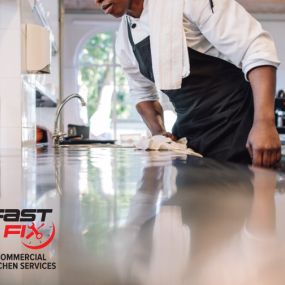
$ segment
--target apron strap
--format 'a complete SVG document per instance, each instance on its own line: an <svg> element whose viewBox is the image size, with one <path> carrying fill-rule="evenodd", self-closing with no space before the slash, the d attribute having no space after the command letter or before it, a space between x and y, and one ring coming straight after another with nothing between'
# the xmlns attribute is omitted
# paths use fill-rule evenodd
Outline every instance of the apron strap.
<svg viewBox="0 0 285 285"><path fill-rule="evenodd" d="M211 8L213 14L214 12L214 5L213 0L208 0L210 1L210 4Z"/></svg>
<svg viewBox="0 0 285 285"><path fill-rule="evenodd" d="M135 45L131 31L131 24L130 19L127 15L126 17L127 24L128 30L128 34L131 45L134 49Z"/></svg>

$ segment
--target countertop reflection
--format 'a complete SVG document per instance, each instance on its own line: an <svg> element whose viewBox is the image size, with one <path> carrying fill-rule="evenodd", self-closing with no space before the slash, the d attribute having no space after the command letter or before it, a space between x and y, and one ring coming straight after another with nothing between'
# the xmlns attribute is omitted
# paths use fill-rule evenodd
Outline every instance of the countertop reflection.
<svg viewBox="0 0 285 285"><path fill-rule="evenodd" d="M285 174L281 171L276 171L230 164L222 164L215 161L177 154L166 151L139 151L128 148L89 148L77 146L70 148L48 149L49 148L27 149L20 151L0 151L1 170L0 209L53 209L48 221L55 225L56 233L53 242L41 250L33 251L28 249L15 237L8 239L3 238L4 220L0 218L0 259L2 254L35 253L43 253L47 260L56 264L56 268L45 270L2 269L4 260L0 260L0 275L1 284L36 284L63 285L67 284L96 285L180 285L185 284L206 285L210 284L251 285L283 285L285 278L285 193Z"/></svg>

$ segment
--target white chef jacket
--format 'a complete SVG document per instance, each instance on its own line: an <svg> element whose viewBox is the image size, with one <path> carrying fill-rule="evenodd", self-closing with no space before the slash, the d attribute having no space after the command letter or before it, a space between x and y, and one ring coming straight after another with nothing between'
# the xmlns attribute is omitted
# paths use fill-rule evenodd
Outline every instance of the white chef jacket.
<svg viewBox="0 0 285 285"><path fill-rule="evenodd" d="M256 20L239 4L234 0L214 0L214 14L210 6L209 0L185 0L183 23L188 47L202 53L222 59L227 61L242 69L245 75L252 69L259 66L270 65L276 67L280 64L276 50L275 45L268 32L264 31L260 23ZM152 100L158 100L158 93L154 83L143 76L140 72L139 67L130 43L127 30L127 22L124 16L117 35L116 50L120 63L126 74L128 79L130 89L130 93L136 103ZM134 42L136 44L149 36L148 13L148 0L144 0L144 8L140 18L136 18L130 17L131 22L136 24L135 28L131 29ZM190 60L190 75L191 73L191 58Z"/></svg>

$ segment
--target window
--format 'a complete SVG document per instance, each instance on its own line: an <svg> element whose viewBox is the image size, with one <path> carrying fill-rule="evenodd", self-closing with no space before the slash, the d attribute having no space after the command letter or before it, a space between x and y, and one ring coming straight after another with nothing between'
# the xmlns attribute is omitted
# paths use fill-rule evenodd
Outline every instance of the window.
<svg viewBox="0 0 285 285"><path fill-rule="evenodd" d="M118 139L129 136L133 137L146 134L146 128L136 111L134 104L129 96L129 93L127 81L117 60L115 52L115 33L111 32L105 32L103 33L98 33L89 38L79 54L79 67L78 80L80 93L85 95L87 102L88 117L90 128L90 137L97 139Z"/></svg>

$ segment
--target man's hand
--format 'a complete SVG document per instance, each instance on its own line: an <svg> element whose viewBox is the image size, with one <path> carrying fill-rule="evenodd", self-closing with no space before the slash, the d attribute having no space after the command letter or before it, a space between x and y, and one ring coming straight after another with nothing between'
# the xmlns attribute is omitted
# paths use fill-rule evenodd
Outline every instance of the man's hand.
<svg viewBox="0 0 285 285"><path fill-rule="evenodd" d="M252 164L255 166L270 167L275 165L281 158L281 146L279 137L275 126L274 121L259 121L254 123L250 132L248 138L246 146L252 158Z"/></svg>
<svg viewBox="0 0 285 285"><path fill-rule="evenodd" d="M157 135L161 135L169 138L174 141L177 141L177 138L171 133L166 131L165 128L164 124L163 111L162 107L158 101L145 101L138 103L136 106L137 110L141 116L148 127L152 135L152 136Z"/></svg>
<svg viewBox="0 0 285 285"><path fill-rule="evenodd" d="M176 135L175 137L172 133L164 131L164 132L161 133L161 135L162 135L169 138L174 141L177 141Z"/></svg>
<svg viewBox="0 0 285 285"><path fill-rule="evenodd" d="M166 131L165 130L163 112L162 106L160 105L159 101L144 101L137 104L136 107L137 110L143 119L145 123L149 129L152 135L163 135L168 136Z"/></svg>
<svg viewBox="0 0 285 285"><path fill-rule="evenodd" d="M254 122L248 137L247 148L252 158L253 165L268 167L273 166L281 159L281 149L280 140L275 126L274 107L274 98L276 86L276 68L272 66L262 66L253 69L247 73L253 91L254 107Z"/></svg>

